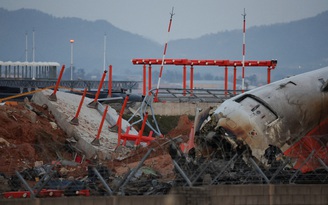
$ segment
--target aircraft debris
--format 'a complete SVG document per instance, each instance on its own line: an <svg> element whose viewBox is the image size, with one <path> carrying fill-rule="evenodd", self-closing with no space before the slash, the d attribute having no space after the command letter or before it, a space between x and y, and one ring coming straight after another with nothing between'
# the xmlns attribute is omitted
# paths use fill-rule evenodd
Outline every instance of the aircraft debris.
<svg viewBox="0 0 328 205"><path fill-rule="evenodd" d="M321 161L328 165L328 106L327 79L322 81L322 76L327 76L328 72L328 66L321 69L309 72L278 81L249 91L227 100L219 106L210 114L209 110L203 111L202 117L196 119L195 131L196 135L195 138L196 150L206 157L215 154L221 155L221 158L226 158L226 150L234 150L235 153L243 153L243 157L246 164L253 163L254 159L257 164L266 168L271 168L278 161L284 162L288 157L292 158L293 167L303 173L313 171L321 167ZM316 151L310 159L306 159L312 151Z"/></svg>

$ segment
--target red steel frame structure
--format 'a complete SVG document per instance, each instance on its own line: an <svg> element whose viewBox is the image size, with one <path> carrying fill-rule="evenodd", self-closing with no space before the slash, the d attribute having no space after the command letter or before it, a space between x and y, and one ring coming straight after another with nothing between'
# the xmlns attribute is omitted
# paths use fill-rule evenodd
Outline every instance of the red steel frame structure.
<svg viewBox="0 0 328 205"><path fill-rule="evenodd" d="M228 60L202 60L180 59L164 59L163 64L162 63L162 59L132 59L132 63L135 65L143 65L143 95L146 95L146 65L150 66L149 67L148 91L152 90L151 89L152 79L151 80L152 65L161 65L165 64L166 65L170 65L183 66L183 89L186 90L186 67L190 65L190 89L193 89L193 72L194 66L216 66L225 68L225 79L224 90L227 91L228 89L228 67L234 67L233 84L233 90L236 91L237 67L245 66L246 67L267 67L267 83L269 84L271 81L271 71L275 68L277 64L277 60L264 60L260 61L252 60L245 61L235 60L234 61Z"/></svg>

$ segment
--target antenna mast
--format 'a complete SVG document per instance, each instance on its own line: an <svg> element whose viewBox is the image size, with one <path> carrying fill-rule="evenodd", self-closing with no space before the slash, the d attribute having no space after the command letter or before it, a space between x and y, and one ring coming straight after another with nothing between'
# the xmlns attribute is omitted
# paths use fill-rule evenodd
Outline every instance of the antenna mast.
<svg viewBox="0 0 328 205"><path fill-rule="evenodd" d="M35 62L35 32L33 28L33 34L32 38L33 42L32 53L32 62Z"/></svg>
<svg viewBox="0 0 328 205"><path fill-rule="evenodd" d="M32 47L32 60L33 64L32 69L33 69L32 76L32 80L35 80L35 69L36 69L34 65L35 59L35 32L33 27L32 43L33 44Z"/></svg>
<svg viewBox="0 0 328 205"><path fill-rule="evenodd" d="M25 60L27 63L28 59L28 43L27 32L25 32Z"/></svg>
<svg viewBox="0 0 328 205"><path fill-rule="evenodd" d="M245 41L245 36L246 24L246 20L245 16L246 18L245 7L244 9L244 13L242 14L243 18L243 42L242 53L243 57L242 62L242 92L244 92L245 87L244 85L245 81L244 83L245 73L245 48L246 50Z"/></svg>
<svg viewBox="0 0 328 205"><path fill-rule="evenodd" d="M168 41L169 39L169 35L171 27L173 15L174 15L173 10L174 12L174 7L172 7L172 10L170 14L170 19L169 23L168 30L167 40L164 47L164 50L161 64L159 76L157 86L154 100L157 101L157 97L160 84L160 82L162 75L164 64L165 57L167 48Z"/></svg>
<svg viewBox="0 0 328 205"><path fill-rule="evenodd" d="M107 37L105 32L104 37L104 58L103 67L103 71L107 70L106 69L106 43Z"/></svg>

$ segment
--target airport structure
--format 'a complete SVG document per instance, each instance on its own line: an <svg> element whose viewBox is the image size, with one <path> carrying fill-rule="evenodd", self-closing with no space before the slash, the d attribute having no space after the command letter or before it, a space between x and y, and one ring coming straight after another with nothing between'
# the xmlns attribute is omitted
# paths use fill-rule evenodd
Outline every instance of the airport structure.
<svg viewBox="0 0 328 205"><path fill-rule="evenodd" d="M6 62L0 61L0 77L3 78L9 78L30 79L57 79L57 75L56 71L58 66L60 66L60 64L56 62L18 62L20 61L14 62L8 61Z"/></svg>
<svg viewBox="0 0 328 205"><path fill-rule="evenodd" d="M5 61L7 62L0 61L0 86L7 87L16 88L20 88L21 93L26 90L30 91L32 89L43 88L55 85L58 77L57 74L57 70L60 64L56 62L19 62ZM88 90L97 89L99 85L100 81L98 80L83 80L79 79L77 80L62 80L59 86L66 87L71 89L75 88L79 88L83 89L86 87ZM124 89L128 90L137 89L139 82L137 81L112 81L112 77L109 76L110 80L104 84L104 89L111 88L114 90L119 90Z"/></svg>
<svg viewBox="0 0 328 205"><path fill-rule="evenodd" d="M271 71L275 68L277 64L277 60L262 60L264 61L249 60L244 62L239 60L226 60L204 59L165 59L163 63L163 59L132 59L132 63L135 65L143 65L143 95L147 94L146 93L146 66L148 65L149 78L148 79L148 92L153 88L151 87L152 83L151 75L152 69L152 65L162 65L160 64L168 65L183 66L183 78L182 82L183 86L182 90L186 90L187 86L186 80L187 78L187 71L186 73L187 66L190 66L190 89L194 89L193 80L193 75L194 66L213 66L224 67L225 71L225 79L224 90L228 92L228 67L233 67L233 88L235 95L236 93L237 71L237 67L243 66L248 67L267 67L267 83L269 84L271 81Z"/></svg>

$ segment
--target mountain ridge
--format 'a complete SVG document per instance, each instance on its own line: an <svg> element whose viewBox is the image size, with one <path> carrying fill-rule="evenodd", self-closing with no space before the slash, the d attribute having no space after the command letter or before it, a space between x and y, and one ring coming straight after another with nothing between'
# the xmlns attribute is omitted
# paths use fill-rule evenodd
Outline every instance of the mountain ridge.
<svg viewBox="0 0 328 205"><path fill-rule="evenodd" d="M32 9L22 9L11 11L0 8L0 24L2 28L0 35L0 61L25 61L25 33L28 32L28 61L32 61L32 29L35 33L35 61L55 61L65 65L70 65L70 39L74 39L74 65L76 69L83 69L87 77L95 74L100 76L103 70L104 54L104 35L107 35L106 54L106 65L113 64L113 75L124 76L130 75L135 76L141 75L142 68L131 64L131 58L162 58L163 45L139 35L118 28L104 20L89 21L73 17L57 17ZM328 33L328 10L316 16L287 23L282 23L246 28L246 60L265 60L278 59L278 66L272 73L272 79L277 80L288 75L292 75L326 66L328 65L328 42L326 38ZM166 58L215 59L242 60L242 29L207 34L198 38L173 40L168 42ZM220 75L218 71L214 69L197 68L194 72L199 72L203 75L209 74ZM260 69L247 68L246 75L251 75L255 73L265 73L267 69ZM168 71L174 74L179 73L166 66ZM155 69L154 73L159 72Z"/></svg>

